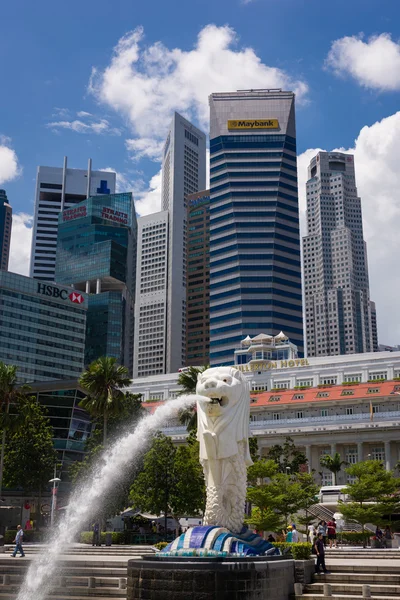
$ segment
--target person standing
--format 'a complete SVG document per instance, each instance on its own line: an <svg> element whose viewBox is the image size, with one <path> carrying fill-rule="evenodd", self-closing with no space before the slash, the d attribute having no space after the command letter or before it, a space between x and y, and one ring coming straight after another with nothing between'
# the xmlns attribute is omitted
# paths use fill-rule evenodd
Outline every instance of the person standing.
<svg viewBox="0 0 400 600"><path fill-rule="evenodd" d="M21 556L19 557L24 557L25 555L22 545L23 537L24 533L20 524L17 527L17 533L14 541L16 544L15 550L11 556L16 557L17 552L20 552Z"/></svg>
<svg viewBox="0 0 400 600"><path fill-rule="evenodd" d="M286 542L291 543L292 541L292 528L293 527L289 526L287 528L286 538Z"/></svg>
<svg viewBox="0 0 400 600"><path fill-rule="evenodd" d="M292 542L295 543L299 542L299 535L295 525L293 525L292 528Z"/></svg>
<svg viewBox="0 0 400 600"><path fill-rule="evenodd" d="M325 561L325 548L323 538L323 534L319 533L315 542L314 547L316 552L317 558L315 569L316 574L320 573L320 567L322 567L323 572L326 573L328 572L326 568Z"/></svg>
<svg viewBox="0 0 400 600"><path fill-rule="evenodd" d="M332 518L327 524L327 530L328 534L329 546L331 549L334 545L334 547L337 548L336 524L335 518Z"/></svg>
<svg viewBox="0 0 400 600"><path fill-rule="evenodd" d="M327 540L327 528L326 521L322 520L318 525L317 532L318 534L322 534L323 538L324 545L326 546Z"/></svg>
<svg viewBox="0 0 400 600"><path fill-rule="evenodd" d="M312 544L314 544L315 533L316 533L314 524L310 524L308 527L308 532L309 542Z"/></svg>
<svg viewBox="0 0 400 600"><path fill-rule="evenodd" d="M93 526L93 533L92 542L92 546L101 546L100 539L100 526L98 522L96 521Z"/></svg>

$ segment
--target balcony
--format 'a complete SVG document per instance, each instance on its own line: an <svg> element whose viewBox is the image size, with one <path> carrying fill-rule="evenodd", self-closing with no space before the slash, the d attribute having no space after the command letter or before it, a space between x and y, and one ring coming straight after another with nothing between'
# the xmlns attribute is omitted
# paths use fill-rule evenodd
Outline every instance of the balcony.
<svg viewBox="0 0 400 600"><path fill-rule="evenodd" d="M336 431L350 429L360 429L384 427L400 427L400 411L388 411L384 412L374 413L372 421L370 412L350 415L337 415L297 418L282 419L276 420L259 420L250 422L250 429L253 436L261 435L265 432L272 433L290 433L328 431L331 430ZM176 426L161 429L163 433L175 439L184 439L187 435L187 431L185 426Z"/></svg>

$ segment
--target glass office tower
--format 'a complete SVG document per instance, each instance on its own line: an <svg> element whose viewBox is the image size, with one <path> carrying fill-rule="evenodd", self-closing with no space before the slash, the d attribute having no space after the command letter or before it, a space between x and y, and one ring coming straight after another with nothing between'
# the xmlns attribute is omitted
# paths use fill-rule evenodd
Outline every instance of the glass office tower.
<svg viewBox="0 0 400 600"><path fill-rule="evenodd" d="M295 98L293 93L279 90L250 90L231 93L215 93L210 96L210 362L212 366L234 364L234 351L244 338L262 333L278 334L282 329L298 347L300 356L303 351L303 330L299 222L296 155Z"/></svg>
<svg viewBox="0 0 400 600"><path fill-rule="evenodd" d="M88 364L100 356L112 356L131 370L133 362L133 304L135 284L137 225L133 200L131 192L92 197L61 213L59 217L56 269L56 282L67 282L73 285L75 289L84 291L89 294L86 334L85 364Z"/></svg>
<svg viewBox="0 0 400 600"><path fill-rule="evenodd" d="M12 208L9 204L5 189L0 189L0 269L4 271L8 270L12 223Z"/></svg>

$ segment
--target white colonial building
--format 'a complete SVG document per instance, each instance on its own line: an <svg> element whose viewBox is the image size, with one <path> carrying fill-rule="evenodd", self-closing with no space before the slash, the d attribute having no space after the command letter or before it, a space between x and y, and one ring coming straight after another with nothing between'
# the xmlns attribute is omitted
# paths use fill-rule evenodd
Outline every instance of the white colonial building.
<svg viewBox="0 0 400 600"><path fill-rule="evenodd" d="M288 435L307 455L310 468L315 470L322 484L331 483L331 473L320 467L320 456L337 452L349 463L370 459L381 459L388 469L394 469L400 458L400 352L384 352L307 358L297 358L297 349L283 333L275 337L263 335L245 339L235 353L235 364L249 381L252 389L251 408L251 432L258 440L261 454L266 454L271 446L282 443ZM141 393L147 406L151 408L161 401L176 397L180 391L178 380L179 373L135 379L130 389L134 393ZM173 437L176 442L184 442L187 430L176 421L170 421L164 431ZM338 485L347 481L343 471L338 478Z"/></svg>

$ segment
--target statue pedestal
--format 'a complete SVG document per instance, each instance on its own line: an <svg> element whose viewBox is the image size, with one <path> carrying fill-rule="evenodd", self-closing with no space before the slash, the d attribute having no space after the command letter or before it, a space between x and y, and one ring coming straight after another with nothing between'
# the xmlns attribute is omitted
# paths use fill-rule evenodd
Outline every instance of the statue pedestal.
<svg viewBox="0 0 400 600"><path fill-rule="evenodd" d="M261 599L276 600L288 600L294 592L294 561L283 556L240 558L213 558L159 557L151 555L138 560L128 560L128 571L127 600L257 600Z"/></svg>

